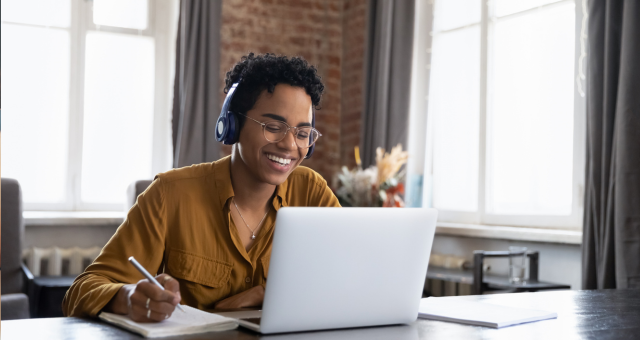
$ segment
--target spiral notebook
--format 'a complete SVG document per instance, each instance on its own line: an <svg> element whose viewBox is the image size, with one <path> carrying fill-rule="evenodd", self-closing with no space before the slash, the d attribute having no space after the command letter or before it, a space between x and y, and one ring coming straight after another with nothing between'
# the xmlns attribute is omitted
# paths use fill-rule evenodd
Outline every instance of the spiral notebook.
<svg viewBox="0 0 640 340"><path fill-rule="evenodd" d="M100 319L107 322L149 338L163 337L192 334L235 329L238 325L236 320L218 315L209 313L184 305L182 306L186 313L176 310L169 319L156 323L140 323L132 321L129 317L122 315L105 312L99 314Z"/></svg>
<svg viewBox="0 0 640 340"><path fill-rule="evenodd" d="M557 312L503 306L454 298L432 297L420 300L419 315L420 318L482 326L498 328L542 320L557 318Z"/></svg>

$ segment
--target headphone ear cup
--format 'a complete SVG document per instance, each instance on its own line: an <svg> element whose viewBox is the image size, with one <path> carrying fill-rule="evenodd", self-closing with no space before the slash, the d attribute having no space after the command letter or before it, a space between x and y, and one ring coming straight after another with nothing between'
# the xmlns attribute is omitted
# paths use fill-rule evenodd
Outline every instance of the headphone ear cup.
<svg viewBox="0 0 640 340"><path fill-rule="evenodd" d="M305 155L305 159L309 159L312 155L315 147L315 144L311 146L308 151L306 157Z"/></svg>
<svg viewBox="0 0 640 340"><path fill-rule="evenodd" d="M229 110L231 105L232 99L237 88L241 80L241 77L238 82L234 83L228 91L222 106L220 115L216 123L216 129L215 134L217 141L222 142L227 145L233 144L237 141L239 130L239 126L236 114Z"/></svg>
<svg viewBox="0 0 640 340"><path fill-rule="evenodd" d="M226 138L228 130L228 120L226 115L220 115L216 123L216 133L215 131L217 141L220 142L224 142Z"/></svg>
<svg viewBox="0 0 640 340"><path fill-rule="evenodd" d="M305 157L305 159L309 159L312 155L314 151L315 146L315 142L309 149ZM315 128L315 108L312 104L312 127Z"/></svg>
<svg viewBox="0 0 640 340"><path fill-rule="evenodd" d="M234 144L238 141L239 135L239 130L240 126L239 121L236 114L230 111L229 111L227 116L228 118L229 127L227 135L225 139L224 144L230 145Z"/></svg>

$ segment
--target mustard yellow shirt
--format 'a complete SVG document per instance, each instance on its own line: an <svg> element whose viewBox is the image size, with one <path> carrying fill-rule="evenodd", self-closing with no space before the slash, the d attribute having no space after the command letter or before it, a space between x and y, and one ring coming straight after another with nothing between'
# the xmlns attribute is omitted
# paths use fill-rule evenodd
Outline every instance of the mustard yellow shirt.
<svg viewBox="0 0 640 340"><path fill-rule="evenodd" d="M229 204L234 194L230 178L230 156L220 160L169 171L158 175L146 191L140 195L124 221L93 263L76 279L63 300L63 311L66 316L96 316L115 295L122 285L137 282L144 278L127 260L132 255L152 274L166 273L179 280L182 303L203 310L212 310L214 303L258 285L265 285L268 272L276 214L279 208L289 206L306 206L339 207L338 201L321 176L309 168L299 167L292 172L285 182L277 187L272 203L275 209L268 213L252 247L246 252L230 216Z"/></svg>

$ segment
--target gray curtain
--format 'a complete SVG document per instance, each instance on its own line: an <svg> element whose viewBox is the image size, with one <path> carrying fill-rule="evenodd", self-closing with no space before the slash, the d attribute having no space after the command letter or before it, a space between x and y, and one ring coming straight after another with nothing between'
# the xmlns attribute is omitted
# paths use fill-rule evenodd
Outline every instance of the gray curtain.
<svg viewBox="0 0 640 340"><path fill-rule="evenodd" d="M409 106L409 100L411 81L411 68L413 45L414 13L415 5L414 0L370 0L369 9L368 39L366 61L365 102L362 120L362 160L364 168L375 163L375 151L377 147L382 147L388 150L400 142L406 150L408 130Z"/></svg>
<svg viewBox="0 0 640 340"><path fill-rule="evenodd" d="M215 124L219 114L220 79L219 75L220 59L219 47L220 43L221 1L197 0L181 0L176 49L176 61L172 121L174 159L173 166L177 168L199 163L217 160L220 155L220 147L215 138Z"/></svg>
<svg viewBox="0 0 640 340"><path fill-rule="evenodd" d="M583 289L623 288L640 288L640 1L634 0L619 1L589 0L588 53L589 62L587 77L587 143L584 228L582 251L583 259Z"/></svg>

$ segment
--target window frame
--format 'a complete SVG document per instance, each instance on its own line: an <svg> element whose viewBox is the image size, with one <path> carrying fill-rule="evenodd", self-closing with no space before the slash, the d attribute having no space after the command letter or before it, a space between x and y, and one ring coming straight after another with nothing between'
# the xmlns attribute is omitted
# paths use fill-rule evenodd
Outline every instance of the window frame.
<svg viewBox="0 0 640 340"><path fill-rule="evenodd" d="M583 8L586 4L581 0L563 0L522 11L501 17L500 19L570 2L575 3L574 78L574 102L572 196L572 211L570 215L561 216L543 215L508 215L490 214L486 212L487 182L487 114L491 104L490 90L491 78L492 48L491 41L493 25L495 18L492 14L493 6L491 1L478 0L481 4L480 37L480 81L479 106L479 135L478 209L474 212L439 210L439 222L445 222L480 225L492 225L570 230L582 230L584 174L586 145L586 111L585 98L580 95L578 86L581 51L581 31L583 24ZM427 113L426 122L426 144L424 154L423 206L432 208L433 154L433 117ZM433 21L434 5L432 2L428 9L417 11L416 23L424 20ZM429 73L425 84L416 84L419 90L414 92L412 96L425 98L428 103ZM429 40L437 34L432 27L429 33ZM431 55L417 54L424 58L428 58L430 64ZM412 133L425 133L424 124L421 129ZM415 110L424 109L415 104ZM425 31L416 31L419 36ZM479 25L475 23L463 27ZM420 115L413 113L414 118ZM417 79L414 75L414 84Z"/></svg>
<svg viewBox="0 0 640 340"><path fill-rule="evenodd" d="M123 204L103 203L89 203L81 201L81 189L84 113L84 89L86 42L87 34L92 31L148 36L154 38L155 74L153 121L152 161L151 168L153 173L163 172L171 168L172 149L171 136L171 125L172 91L175 57L175 41L177 25L178 4L176 0L148 0L147 28L141 30L93 24L93 1L79 0L71 0L71 22L69 27L59 27L18 23L7 21L8 24L32 26L68 31L70 35L70 59L68 132L66 186L63 203L42 203L24 202L24 211L121 211L125 205L126 191L122 192Z"/></svg>

